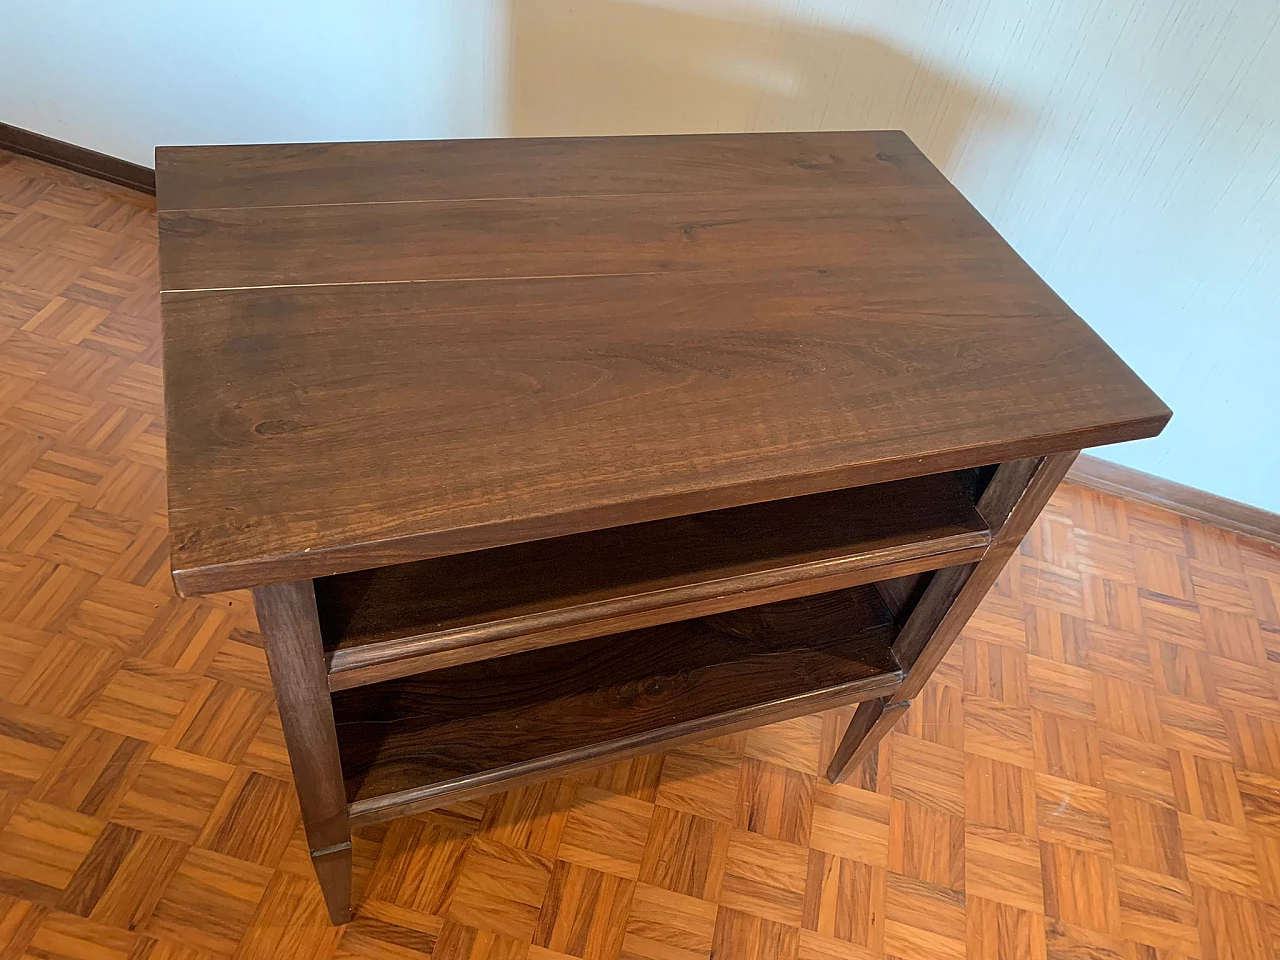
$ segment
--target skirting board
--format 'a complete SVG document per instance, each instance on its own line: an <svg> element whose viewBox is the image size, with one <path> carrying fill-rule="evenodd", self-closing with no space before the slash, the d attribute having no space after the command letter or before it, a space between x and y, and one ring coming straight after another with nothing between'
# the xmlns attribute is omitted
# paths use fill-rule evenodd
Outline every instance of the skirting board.
<svg viewBox="0 0 1280 960"><path fill-rule="evenodd" d="M0 147L15 153L30 157L149 194L155 195L155 173L152 169L1 122L0 123Z"/></svg>
<svg viewBox="0 0 1280 960"><path fill-rule="evenodd" d="M1081 455L1067 475L1067 481L1127 499L1153 504L1208 524L1259 540L1280 550L1280 515L1147 474L1134 469L1110 463L1088 455Z"/></svg>

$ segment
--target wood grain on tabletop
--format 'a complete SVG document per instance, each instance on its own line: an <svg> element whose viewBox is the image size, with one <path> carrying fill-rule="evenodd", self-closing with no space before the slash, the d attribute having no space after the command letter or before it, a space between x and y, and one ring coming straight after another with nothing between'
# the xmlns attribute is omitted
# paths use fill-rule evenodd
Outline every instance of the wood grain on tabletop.
<svg viewBox="0 0 1280 960"><path fill-rule="evenodd" d="M732 135L663 139L644 152L635 141L508 141L162 149L159 155L173 539L179 587L196 592L313 576L1052 452L1150 435L1167 419L1168 410L1031 270L901 134L872 132L749 137ZM470 163L475 170L442 186L443 174ZM236 496L248 478L258 495Z"/></svg>

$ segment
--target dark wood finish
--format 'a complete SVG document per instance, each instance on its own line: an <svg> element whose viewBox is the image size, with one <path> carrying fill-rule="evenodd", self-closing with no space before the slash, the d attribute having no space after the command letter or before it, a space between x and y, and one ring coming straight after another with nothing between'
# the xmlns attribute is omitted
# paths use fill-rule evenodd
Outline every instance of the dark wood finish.
<svg viewBox="0 0 1280 960"><path fill-rule="evenodd" d="M1275 513L1151 475L1144 472L1082 454L1066 476L1068 481L1126 499L1143 502L1261 541L1280 549L1280 514Z"/></svg>
<svg viewBox="0 0 1280 960"><path fill-rule="evenodd" d="M990 537L961 477L948 473L891 483L765 503L336 576L316 581L318 607L330 663L330 688L335 690L450 665L850 586L883 577L886 569L930 569L982 557Z"/></svg>
<svg viewBox="0 0 1280 960"><path fill-rule="evenodd" d="M909 707L909 702L885 697L881 697L860 703L828 767L827 776L831 783L843 783L858 766L869 757L880 741Z"/></svg>
<svg viewBox="0 0 1280 960"><path fill-rule="evenodd" d="M785 701L739 709L719 714L712 725L701 720L679 723L605 744L597 744L537 762L505 768L490 774L452 781L446 787L434 785L412 788L393 795L357 801L350 806L351 824L356 827L418 813L547 779L551 775L564 775L650 753L816 713L858 702L865 698L893 694L903 681L899 670L833 689L812 691Z"/></svg>
<svg viewBox="0 0 1280 960"><path fill-rule="evenodd" d="M928 646L942 644L943 654L951 641L942 639L938 631L941 623L963 592L977 565L970 564L950 568L933 574L911 607L909 617L895 640L894 651L901 664L909 671ZM1000 464L980 494L977 508L999 542L1006 544L1011 536L1021 537L1024 532L1004 531L1004 527L1016 506L1043 465L1043 458L1029 458ZM986 572L993 583L1008 555L993 569L989 563ZM977 596L979 601L989 587L989 582ZM1028 522L1033 521L1040 510L1038 505ZM1051 487L1043 493L1046 500L1053 491ZM990 552L986 559L991 559L996 555Z"/></svg>
<svg viewBox="0 0 1280 960"><path fill-rule="evenodd" d="M910 612L894 644L894 653L904 667L909 669L915 662L934 634L939 623L972 574L976 564L965 564L950 567L934 572L910 608Z"/></svg>
<svg viewBox="0 0 1280 960"><path fill-rule="evenodd" d="M948 606L934 605L927 588L919 604L928 606L937 618L935 627L916 655L904 648L898 648L904 654L903 665L908 672L900 697L908 701L916 695L945 655L951 644L989 590L1077 456L1075 451L1040 458L1032 463L1016 462L1002 464L978 504L979 511L996 532L992 544L983 560L974 567ZM946 578L938 580L940 591L950 594L955 583ZM1026 477L1024 486L1019 488L1015 482Z"/></svg>
<svg viewBox="0 0 1280 960"><path fill-rule="evenodd" d="M999 536L1012 515L1014 509L1044 466L1041 458L1027 458L1001 464L977 500L977 509L993 533ZM1046 501L1056 487L1056 482L1044 492ZM1000 539L1004 542L1015 533L1011 532ZM1070 455L1073 460L1078 451ZM1024 534L1016 533L1019 539Z"/></svg>
<svg viewBox="0 0 1280 960"><path fill-rule="evenodd" d="M353 854L352 841L348 841L327 850L311 852L311 862L324 895L331 922L335 925L347 924L352 918L352 872Z"/></svg>
<svg viewBox="0 0 1280 960"><path fill-rule="evenodd" d="M910 670L927 646L943 642L942 653L951 641L940 641L939 626L960 595L976 568L974 563L938 571L933 574L910 606L909 616L895 641L894 652L903 666ZM999 542L1006 544L1012 535L1019 540L1026 530L1001 535L1015 507L1042 466L1042 458L1027 458L1001 464L987 482L978 497L977 509ZM993 570L990 564L986 571L992 583L1007 559L1007 554ZM990 586L989 582L979 593L971 591L980 600ZM1039 512L1042 502L1027 520L1028 526ZM1052 492L1051 487L1043 492L1045 501Z"/></svg>
<svg viewBox="0 0 1280 960"><path fill-rule="evenodd" d="M779 275L847 270L850 246L860 250L856 266L898 272L918 265L918 247L929 246L940 261L965 255L996 261L1006 248L972 208L954 206L955 192L949 185L867 189L854 185L821 191L755 192L749 205L727 203L722 193L540 199L289 206L161 211L160 230L184 241L162 248L162 278L166 292L289 285L663 274L730 270L739 275L761 271Z"/></svg>
<svg viewBox="0 0 1280 960"><path fill-rule="evenodd" d="M518 777L642 751L677 738L700 738L730 727L762 723L880 694L896 687L902 676L890 652L893 620L874 589L866 586L744 612L732 634L706 620L692 620L452 668L335 694L333 700L351 815L358 820L378 819L454 800L465 793Z"/></svg>
<svg viewBox="0 0 1280 960"><path fill-rule="evenodd" d="M885 568L875 583L875 587L888 608L899 623L903 622L913 609L919 598L921 593L931 578L931 571L905 573L900 575ZM956 563L962 562L968 558L957 559Z"/></svg>
<svg viewBox="0 0 1280 960"><path fill-rule="evenodd" d="M700 194L719 190L810 189L815 185L894 186L905 181L926 185L945 185L945 179L901 131L866 131L855 134L840 132L766 133L748 136L699 135L505 139L501 143L466 141L288 144L165 147L156 153L162 188L157 202L160 210L321 204L490 199L523 199L642 194Z"/></svg>
<svg viewBox="0 0 1280 960"><path fill-rule="evenodd" d="M170 511L175 581L183 592L200 592L312 577L1150 436L1169 412L904 139L875 132L763 137L728 135L629 144L514 141L265 149L252 161L244 148L228 148L225 188L209 186L218 150L160 150ZM463 167L472 159L476 178L428 188L430 170ZM366 192L386 161L392 168L377 202L333 200ZM273 206L263 206L262 183L294 182ZM415 149L423 174L407 169ZM672 187L687 175L698 189Z"/></svg>
<svg viewBox="0 0 1280 960"><path fill-rule="evenodd" d="M944 655L1082 446L1152 436L1170 412L1028 267L900 132L171 148L158 151L171 566L180 592L254 587L315 865L335 921L350 907L351 823L370 823L650 749L861 700L830 769L838 780L871 754Z"/></svg>
<svg viewBox="0 0 1280 960"><path fill-rule="evenodd" d="M302 809L308 842L324 890L330 917L336 925L350 920L350 893L351 839L346 799L342 787L341 764L333 714L326 683L326 671L313 589L310 581L258 587L253 592L266 655ZM333 880L346 875L345 885Z"/></svg>
<svg viewBox="0 0 1280 960"><path fill-rule="evenodd" d="M0 148L62 167L83 174L152 195L156 194L156 177L153 169L5 123L0 122Z"/></svg>
<svg viewBox="0 0 1280 960"><path fill-rule="evenodd" d="M611 633L624 632L683 619L707 616L740 609L744 603L767 604L869 583L877 576L895 576L936 566L940 561L955 562L980 559L987 548L974 547L940 556L932 555L913 560L854 570L839 574L753 590L749 595L733 594L621 615L609 621L591 620L580 624L463 646L445 646L405 658L386 661L375 660L371 663L352 666L346 651L336 651L330 658L329 686L331 691L343 690L432 670L499 657ZM351 654L358 654L366 648L356 648Z"/></svg>

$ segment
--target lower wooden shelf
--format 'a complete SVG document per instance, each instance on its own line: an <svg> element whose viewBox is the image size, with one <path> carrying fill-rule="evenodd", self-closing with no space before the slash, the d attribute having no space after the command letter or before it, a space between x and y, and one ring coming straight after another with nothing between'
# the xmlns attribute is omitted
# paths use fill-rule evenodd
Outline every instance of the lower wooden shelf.
<svg viewBox="0 0 1280 960"><path fill-rule="evenodd" d="M339 692L332 694L343 770L353 823L372 822L439 805L550 773L642 752L652 747L788 718L884 694L899 686L903 675L890 648L896 631L892 615L873 586L859 587L540 649Z"/></svg>

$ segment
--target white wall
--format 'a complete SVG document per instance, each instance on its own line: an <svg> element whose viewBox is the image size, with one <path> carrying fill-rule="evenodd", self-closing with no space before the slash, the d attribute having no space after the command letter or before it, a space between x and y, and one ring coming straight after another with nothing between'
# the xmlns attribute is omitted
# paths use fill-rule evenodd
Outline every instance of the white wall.
<svg viewBox="0 0 1280 960"><path fill-rule="evenodd" d="M0 120L150 166L156 144L405 138L479 135L502 132L477 125L502 116L483 97L501 93L501 85L487 78L483 57L505 58L505 49L480 49L496 36L485 23L490 11L483 0L226 0L214 4L185 0L0 0Z"/></svg>
<svg viewBox="0 0 1280 960"><path fill-rule="evenodd" d="M905 129L1028 260L1164 397L1176 414L1162 438L1105 450L1109 459L1280 512L1280 5L1273 0L655 0L429 0L223 3L214 7L136 0L111 5L62 0L0 0L0 120L146 163L155 143L821 128L898 127Z"/></svg>

